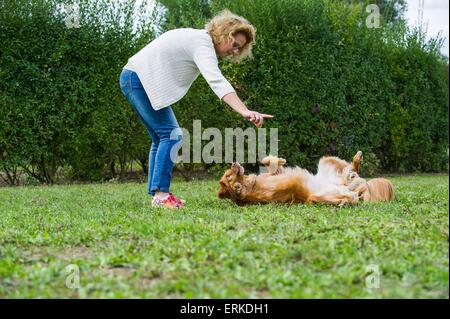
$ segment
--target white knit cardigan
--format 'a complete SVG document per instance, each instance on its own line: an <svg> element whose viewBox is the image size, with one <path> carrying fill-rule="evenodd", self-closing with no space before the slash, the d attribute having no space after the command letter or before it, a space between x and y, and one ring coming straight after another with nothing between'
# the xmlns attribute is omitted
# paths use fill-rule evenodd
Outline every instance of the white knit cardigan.
<svg viewBox="0 0 450 319"><path fill-rule="evenodd" d="M205 29L182 28L169 31L158 37L130 58L124 68L136 72L155 111L168 106L178 101L185 95L195 79L201 73L213 91L220 99L227 94L235 91L231 84L224 78L218 66L218 62L212 39Z"/></svg>

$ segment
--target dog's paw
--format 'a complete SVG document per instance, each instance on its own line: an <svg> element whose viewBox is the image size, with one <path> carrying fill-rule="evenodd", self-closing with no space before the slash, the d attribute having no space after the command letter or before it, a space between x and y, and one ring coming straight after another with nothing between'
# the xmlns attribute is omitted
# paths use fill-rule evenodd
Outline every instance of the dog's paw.
<svg viewBox="0 0 450 319"><path fill-rule="evenodd" d="M243 166L237 162L235 162L231 164L231 169L235 171L234 172L238 175L244 175L245 170Z"/></svg>
<svg viewBox="0 0 450 319"><path fill-rule="evenodd" d="M279 158L275 156L271 155L269 155L262 159L261 163L266 166L282 166L286 164L286 160L283 158Z"/></svg>
<svg viewBox="0 0 450 319"><path fill-rule="evenodd" d="M268 156L264 157L261 161L261 163L265 166L269 166L271 163L272 161L274 164L274 157L272 156Z"/></svg>
<svg viewBox="0 0 450 319"><path fill-rule="evenodd" d="M350 203L355 204L359 202L359 196L357 192L352 192L351 197Z"/></svg>
<svg viewBox="0 0 450 319"><path fill-rule="evenodd" d="M278 166L282 166L286 164L286 160L283 158L278 158Z"/></svg>
<svg viewBox="0 0 450 319"><path fill-rule="evenodd" d="M352 168L355 172L359 172L361 164L362 158L363 158L362 151L358 151L353 158L352 163Z"/></svg>
<svg viewBox="0 0 450 319"><path fill-rule="evenodd" d="M358 151L353 158L353 162L354 161L358 162L362 160L363 156L362 151Z"/></svg>
<svg viewBox="0 0 450 319"><path fill-rule="evenodd" d="M270 175L276 175L282 173L284 169L283 166L286 162L287 161L283 158L279 158L271 155L266 157L260 162L267 168L269 176Z"/></svg>
<svg viewBox="0 0 450 319"><path fill-rule="evenodd" d="M361 185L365 183L365 179L361 178L358 176L352 180L348 185L347 187L349 191L355 192Z"/></svg>
<svg viewBox="0 0 450 319"><path fill-rule="evenodd" d="M350 192L349 194L344 197L340 199L338 206L341 207L342 207L349 204L355 204L359 202L359 198L358 193L354 192Z"/></svg>
<svg viewBox="0 0 450 319"><path fill-rule="evenodd" d="M344 177L345 179L345 184L347 184L348 185L358 177L358 174L357 173L353 171L349 171Z"/></svg>
<svg viewBox="0 0 450 319"><path fill-rule="evenodd" d="M343 182L344 185L349 185L355 182L359 177L358 173L354 171L351 165L350 165L346 167L345 167L342 174Z"/></svg>

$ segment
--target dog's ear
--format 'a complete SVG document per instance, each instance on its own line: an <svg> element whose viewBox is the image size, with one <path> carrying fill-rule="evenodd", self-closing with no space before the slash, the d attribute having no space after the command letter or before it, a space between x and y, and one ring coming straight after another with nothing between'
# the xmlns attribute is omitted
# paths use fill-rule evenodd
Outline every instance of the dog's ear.
<svg viewBox="0 0 450 319"><path fill-rule="evenodd" d="M217 193L217 197L220 198L225 198L229 197L228 194L227 187L226 189L226 184L222 181L220 181L220 188L218 192Z"/></svg>

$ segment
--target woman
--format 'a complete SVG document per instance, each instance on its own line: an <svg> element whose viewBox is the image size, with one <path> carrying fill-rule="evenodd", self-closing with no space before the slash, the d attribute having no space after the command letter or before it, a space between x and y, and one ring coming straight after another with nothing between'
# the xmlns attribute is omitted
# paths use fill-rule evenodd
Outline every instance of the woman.
<svg viewBox="0 0 450 319"><path fill-rule="evenodd" d="M149 156L148 193L153 195L152 205L173 208L182 208L185 202L169 192L173 166L173 161L170 155L173 150L178 150L182 141L181 131L171 107L172 104L180 100L187 92L192 83L197 77L201 73L215 94L235 111L254 123L257 127L261 127L265 118L269 118L273 116L249 110L239 98L231 85L223 76L218 66L217 56L222 57L227 57L234 61L239 61L251 55L251 51L255 38L255 28L245 19L226 10L216 16L201 30L188 28L171 30L158 37L129 59L120 76L120 82L121 90L133 107L146 128L152 140Z"/></svg>

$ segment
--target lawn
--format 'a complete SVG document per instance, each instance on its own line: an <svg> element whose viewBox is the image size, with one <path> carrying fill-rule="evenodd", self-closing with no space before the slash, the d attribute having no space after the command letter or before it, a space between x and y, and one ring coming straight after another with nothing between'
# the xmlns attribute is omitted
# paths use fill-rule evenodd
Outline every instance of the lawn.
<svg viewBox="0 0 450 319"><path fill-rule="evenodd" d="M145 184L103 184L0 188L0 298L449 298L449 180L447 175L399 176L391 178L396 188L396 197L393 203L366 203L340 208L330 206L276 205L238 207L231 202L216 199L217 181L174 181L172 190L187 201L187 208L176 212L151 208Z"/></svg>

